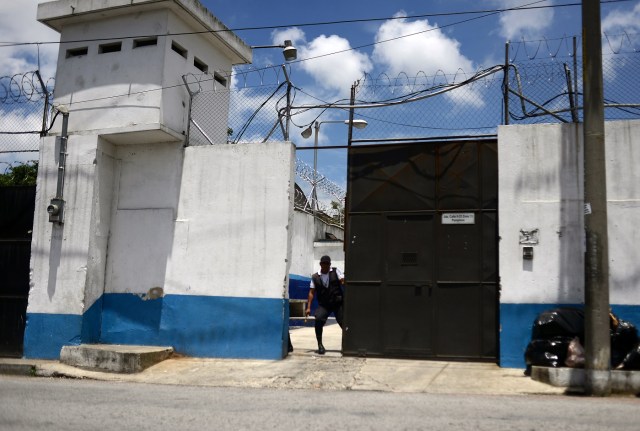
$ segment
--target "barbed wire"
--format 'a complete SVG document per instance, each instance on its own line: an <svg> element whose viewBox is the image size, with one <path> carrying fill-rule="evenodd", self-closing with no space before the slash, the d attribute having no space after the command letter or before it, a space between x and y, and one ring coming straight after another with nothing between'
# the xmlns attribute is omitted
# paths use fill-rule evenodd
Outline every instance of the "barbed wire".
<svg viewBox="0 0 640 431"><path fill-rule="evenodd" d="M312 185L313 185L315 181L317 191L322 191L326 194L334 197L339 201L344 201L347 192L341 187L323 175L318 173L316 174L313 168L298 158L296 160L295 171L296 175L307 182Z"/></svg>
<svg viewBox="0 0 640 431"><path fill-rule="evenodd" d="M564 58L581 57L582 35L566 35L559 38L544 38L537 40L526 40L523 38L520 40L508 42L508 57L510 62L516 62L526 60L555 59ZM635 53L640 52L640 33L628 31L624 31L620 33L602 33L603 45L603 55L613 55Z"/></svg>
<svg viewBox="0 0 640 431"><path fill-rule="evenodd" d="M382 139L398 137L470 135L493 133L504 118L504 65L497 65L491 68L478 70L472 73L461 69L451 72L440 70L431 75L421 71L413 75L401 73L394 76L387 73L363 75L357 84L356 114L369 122L367 129L357 131L357 139ZM185 75L185 85L191 96L191 114L201 127L192 127L189 136L194 145L217 143L259 142L284 139L283 112L286 94L286 70L274 65L268 73L265 69L248 66L239 71L217 71L213 74ZM560 38L518 42L521 47L511 46L511 55L525 59L512 62L507 83L518 92L509 94L509 118L515 122L534 123L554 121L580 121L582 98L581 56L573 50L572 36ZM638 118L640 97L636 78L640 65L637 47L639 33L623 32L603 39L603 45L610 46L610 53L603 57L603 65L607 119L623 119ZM47 109L45 100L51 93L51 79L44 86L36 71L0 77L0 107L4 106L0 120L0 135L17 135L36 134L43 130L42 111ZM331 102L322 100L307 89L293 86L290 100L292 126L299 127L322 118L329 109L349 110L344 100ZM38 143L23 144L14 138L3 138L4 143L0 142L0 152L34 150ZM296 95L313 103L309 105L294 104ZM410 103L412 107L387 106L397 102ZM361 103L367 103L376 108L365 110ZM566 54L570 60L561 61ZM569 83L568 69L573 82Z"/></svg>
<svg viewBox="0 0 640 431"><path fill-rule="evenodd" d="M9 76L0 76L0 104L19 103L35 102L48 97L51 93L48 86L52 85L53 79L49 79L45 85L38 71L31 71L29 72L19 73Z"/></svg>
<svg viewBox="0 0 640 431"><path fill-rule="evenodd" d="M46 133L48 120L51 107L49 103L52 92L51 86L54 81L51 79L45 84L38 70L0 77L0 153L23 152L36 152L39 145L39 137Z"/></svg>
<svg viewBox="0 0 640 431"><path fill-rule="evenodd" d="M636 53L639 51L640 43L640 33L634 32L626 32L616 35L609 35L606 33L602 33L607 42L607 45L611 51L612 54L616 54L633 52ZM614 44L615 40L614 41L615 36L619 38L619 42L616 47ZM627 51L623 51L624 48L627 48Z"/></svg>
<svg viewBox="0 0 640 431"><path fill-rule="evenodd" d="M234 67L232 74L236 82L236 87L241 88L245 88L253 86L278 85L286 81L286 75L283 66L288 68L287 74L288 73L290 77L292 73L291 64L281 65L274 65L268 64L261 67L257 67L253 65L239 65ZM275 80L273 82L269 82L264 79L268 77Z"/></svg>

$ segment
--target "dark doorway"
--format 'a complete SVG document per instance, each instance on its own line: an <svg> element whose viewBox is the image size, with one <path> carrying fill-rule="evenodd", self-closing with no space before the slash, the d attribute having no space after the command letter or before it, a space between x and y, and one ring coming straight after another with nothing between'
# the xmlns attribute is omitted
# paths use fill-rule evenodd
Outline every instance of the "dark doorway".
<svg viewBox="0 0 640 431"><path fill-rule="evenodd" d="M345 332L343 338L343 353L350 355L363 355L480 360L497 359L498 285L497 256L497 144L495 140L471 140L385 145L352 146L349 150L349 191L347 203Z"/></svg>
<svg viewBox="0 0 640 431"><path fill-rule="evenodd" d="M31 235L35 205L35 186L9 186L0 188L0 273L2 277L0 284L0 356L21 357L23 353L23 342L29 287L29 272L31 249Z"/></svg>

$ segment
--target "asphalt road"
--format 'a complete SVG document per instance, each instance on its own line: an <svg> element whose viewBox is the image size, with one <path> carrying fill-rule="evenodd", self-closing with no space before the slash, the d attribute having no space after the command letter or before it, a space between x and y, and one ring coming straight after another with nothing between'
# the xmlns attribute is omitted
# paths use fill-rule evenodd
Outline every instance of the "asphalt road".
<svg viewBox="0 0 640 431"><path fill-rule="evenodd" d="M550 395L532 396L480 396L392 393L386 392L256 389L158 385L81 380L0 376L0 430L158 430L162 429L201 430L267 430L271 429L390 430L544 430L592 430L637 431L640 427L640 399L632 397L592 398Z"/></svg>

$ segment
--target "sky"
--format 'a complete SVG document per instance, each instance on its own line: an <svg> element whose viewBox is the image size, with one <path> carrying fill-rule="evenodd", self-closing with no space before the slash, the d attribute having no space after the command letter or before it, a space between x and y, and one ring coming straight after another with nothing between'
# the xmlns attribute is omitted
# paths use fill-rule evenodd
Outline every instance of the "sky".
<svg viewBox="0 0 640 431"><path fill-rule="evenodd" d="M579 35L581 30L581 9L579 5L564 7L559 6L580 1L572 0L328 0L321 2L304 2L289 0L270 2L254 0L200 0L203 5L250 46L276 44L290 39L298 50L298 59L317 58L289 64L293 84L321 100L334 101L348 96L351 84L365 75L376 76L382 74L416 76L419 72L430 76L440 70L451 74L460 69L470 74L481 68L503 63L505 41L544 40L552 41L567 36ZM35 20L37 0L0 1L0 77L39 68L45 78L54 77L58 46L54 44L2 47L2 42L45 42L59 40L58 34ZM640 33L640 0L601 4L602 29L606 34ZM320 136L320 145L346 143L346 128L339 125L325 125ZM279 50L261 49L254 51L253 63L256 67L283 62ZM342 159L331 173L332 162L325 160L320 164L328 169L327 176L334 178L339 185L345 185L344 175L338 174L337 170L344 170L344 154L333 154L327 150L322 157ZM465 12L528 6L555 6L554 7L495 13L481 13L469 14ZM343 113L328 112L321 120L340 120ZM293 131L300 146L313 144L298 137L300 130ZM313 120L312 114L298 121L300 125ZM334 55L326 55L337 51L345 51ZM307 153L304 161L311 163Z"/></svg>

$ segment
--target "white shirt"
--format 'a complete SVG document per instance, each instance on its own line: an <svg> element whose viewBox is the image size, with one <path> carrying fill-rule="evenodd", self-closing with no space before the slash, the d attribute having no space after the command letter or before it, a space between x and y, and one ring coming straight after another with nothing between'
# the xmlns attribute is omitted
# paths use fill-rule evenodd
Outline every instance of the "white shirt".
<svg viewBox="0 0 640 431"><path fill-rule="evenodd" d="M328 287L329 281L329 272L334 268L331 268L330 271L325 274L323 274L320 269L317 273L320 277L323 286ZM335 269L335 270L339 280L342 280L344 277L344 275L340 269L336 268ZM312 279L310 282L310 288L315 288L314 284Z"/></svg>

